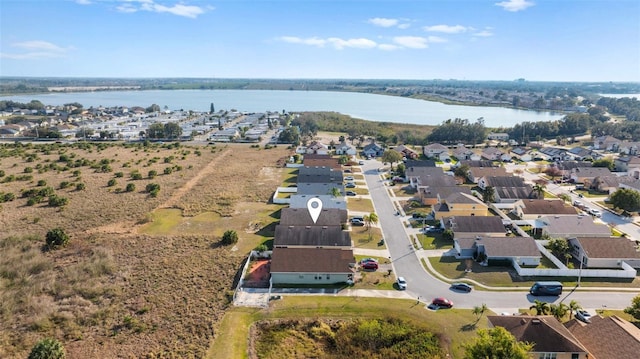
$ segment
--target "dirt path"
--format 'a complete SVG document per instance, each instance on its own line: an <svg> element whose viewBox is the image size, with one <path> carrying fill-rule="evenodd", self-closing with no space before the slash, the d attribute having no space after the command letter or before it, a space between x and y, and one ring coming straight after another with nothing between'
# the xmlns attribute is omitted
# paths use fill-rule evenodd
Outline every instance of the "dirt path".
<svg viewBox="0 0 640 359"><path fill-rule="evenodd" d="M207 175L212 174L216 171L216 165L230 153L232 149L227 149L219 154L220 155L204 167L198 174L188 181L181 187L176 190L165 202L155 209L166 208L172 208L176 207L183 195L192 189L203 177Z"/></svg>

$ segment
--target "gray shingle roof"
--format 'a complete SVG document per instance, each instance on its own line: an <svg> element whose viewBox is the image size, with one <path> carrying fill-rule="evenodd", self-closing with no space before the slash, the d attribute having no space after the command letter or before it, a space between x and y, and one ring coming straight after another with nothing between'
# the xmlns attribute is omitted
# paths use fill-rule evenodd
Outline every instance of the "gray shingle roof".
<svg viewBox="0 0 640 359"><path fill-rule="evenodd" d="M640 252L637 251L633 242L627 238L621 237L612 237L608 238L604 237L579 237L575 240L579 242L586 254L589 258L634 259L640 259Z"/></svg>
<svg viewBox="0 0 640 359"><path fill-rule="evenodd" d="M283 208L281 211L280 224L286 226L292 225L297 226L337 226L347 222L348 216L347 210L334 208L326 209L323 204L323 208L316 222L314 223L307 208Z"/></svg>
<svg viewBox="0 0 640 359"><path fill-rule="evenodd" d="M349 233L342 230L341 226L291 226L277 225L275 230L274 247L287 246L302 246L325 247L351 247L351 239Z"/></svg>

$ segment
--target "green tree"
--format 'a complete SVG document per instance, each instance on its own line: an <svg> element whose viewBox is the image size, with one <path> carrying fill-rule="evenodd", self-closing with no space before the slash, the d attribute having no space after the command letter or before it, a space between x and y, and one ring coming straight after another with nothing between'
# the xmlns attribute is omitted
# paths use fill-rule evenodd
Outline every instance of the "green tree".
<svg viewBox="0 0 640 359"><path fill-rule="evenodd" d="M55 249L59 247L66 246L69 241L69 237L62 228L55 228L50 230L46 234L46 244L49 249Z"/></svg>
<svg viewBox="0 0 640 359"><path fill-rule="evenodd" d="M392 172L394 163L402 161L402 155L398 152L394 150L385 150L381 158L383 163L390 163L391 167Z"/></svg>
<svg viewBox="0 0 640 359"><path fill-rule="evenodd" d="M565 202L569 202L571 201L571 197L569 195L565 193L561 193L558 197Z"/></svg>
<svg viewBox="0 0 640 359"><path fill-rule="evenodd" d="M342 194L341 190L337 187L332 187L329 194L334 197L338 197L342 196Z"/></svg>
<svg viewBox="0 0 640 359"><path fill-rule="evenodd" d="M533 192L536 196L536 198L541 199L545 198L544 197L544 193L546 186L545 184L538 182L540 183L535 183L533 187Z"/></svg>
<svg viewBox="0 0 640 359"><path fill-rule="evenodd" d="M571 256L567 257L570 252L570 248L569 244L567 240L563 238L550 238L547 245L553 254L557 257L561 259L563 258L567 260L571 258Z"/></svg>
<svg viewBox="0 0 640 359"><path fill-rule="evenodd" d="M533 305L528 309L535 309L536 313L536 315L545 315L549 313L550 313L550 307L548 303L537 299L535 300L534 301L534 305Z"/></svg>
<svg viewBox="0 0 640 359"><path fill-rule="evenodd" d="M150 125L146 132L147 134L147 138L153 139L157 139L165 137L164 136L164 124L158 122Z"/></svg>
<svg viewBox="0 0 640 359"><path fill-rule="evenodd" d="M488 309L487 305L483 303L481 306L474 306L472 313L477 316L477 321L479 321L484 313L488 310Z"/></svg>
<svg viewBox="0 0 640 359"><path fill-rule="evenodd" d="M146 113L159 112L161 110L160 106L156 104L152 104L152 105L146 108L145 111Z"/></svg>
<svg viewBox="0 0 640 359"><path fill-rule="evenodd" d="M368 215L363 216L363 219L367 227L369 234L370 237L371 235L371 228L373 224L377 224L379 219L377 214L373 212Z"/></svg>
<svg viewBox="0 0 640 359"><path fill-rule="evenodd" d="M238 235L236 231L234 230L228 230L226 231L225 231L222 237L221 243L224 245L229 245L234 244L238 242Z"/></svg>
<svg viewBox="0 0 640 359"><path fill-rule="evenodd" d="M632 212L640 210L640 193L634 190L625 188L620 188L613 193L610 197L609 202L616 208L622 209L628 212Z"/></svg>
<svg viewBox="0 0 640 359"><path fill-rule="evenodd" d="M630 306L624 309L625 313L630 315L636 319L636 320L640 320L640 295L638 295L633 298Z"/></svg>
<svg viewBox="0 0 640 359"><path fill-rule="evenodd" d="M486 203L491 203L495 202L495 188L491 186L487 186L483 192L483 201Z"/></svg>
<svg viewBox="0 0 640 359"><path fill-rule="evenodd" d="M278 138L278 142L282 143L286 143L290 144L297 145L300 143L300 133L297 127L287 127L281 132L280 133Z"/></svg>
<svg viewBox="0 0 640 359"><path fill-rule="evenodd" d="M571 300L568 305L568 306L570 317L571 320L573 317L573 315L577 310L582 309L581 305L575 300Z"/></svg>
<svg viewBox="0 0 640 359"><path fill-rule="evenodd" d="M550 304L550 312L556 319L561 320L566 316L567 312L569 312L569 308L566 304L559 302L561 303L555 304Z"/></svg>
<svg viewBox="0 0 640 359"><path fill-rule="evenodd" d="M598 159L593 161L592 166L595 167L603 167L608 168L611 172L615 167L614 161L610 158L601 158L603 159Z"/></svg>
<svg viewBox="0 0 640 359"><path fill-rule="evenodd" d="M455 168L454 173L455 176L463 178L466 180L467 179L470 168L471 167L467 164L463 164Z"/></svg>
<svg viewBox="0 0 640 359"><path fill-rule="evenodd" d="M444 240L451 241L452 241L454 236L454 232L450 229L445 229L443 232L442 236Z"/></svg>
<svg viewBox="0 0 640 359"><path fill-rule="evenodd" d="M463 345L465 350L464 359L527 359L530 357L528 352L533 348L533 344L522 342L518 342L514 336L503 327L496 327L489 329L482 329L478 330L478 337L472 343Z"/></svg>
<svg viewBox="0 0 640 359"><path fill-rule="evenodd" d="M45 338L36 343L29 354L28 359L64 359L66 356L65 350L62 344L58 340L50 338Z"/></svg>
<svg viewBox="0 0 640 359"><path fill-rule="evenodd" d="M164 125L164 137L170 139L174 139L179 138L182 134L183 133L182 129L177 123L173 122L169 122Z"/></svg>

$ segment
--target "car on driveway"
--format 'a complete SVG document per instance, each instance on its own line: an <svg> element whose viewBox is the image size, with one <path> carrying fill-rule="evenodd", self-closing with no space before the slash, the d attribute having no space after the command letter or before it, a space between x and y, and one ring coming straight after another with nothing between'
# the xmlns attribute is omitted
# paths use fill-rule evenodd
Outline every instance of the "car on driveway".
<svg viewBox="0 0 640 359"><path fill-rule="evenodd" d="M584 310L580 309L581 310L576 310L575 315L576 319L577 319L586 323L590 323L591 314Z"/></svg>
<svg viewBox="0 0 640 359"><path fill-rule="evenodd" d="M461 282L451 283L451 289L457 290L458 291L471 292L473 289L474 288L470 285L466 283Z"/></svg>
<svg viewBox="0 0 640 359"><path fill-rule="evenodd" d="M352 182L349 182L345 184L345 188L356 188L356 184Z"/></svg>
<svg viewBox="0 0 640 359"><path fill-rule="evenodd" d="M345 192L346 196L356 196L357 194L356 192L352 191L347 191Z"/></svg>
<svg viewBox="0 0 640 359"><path fill-rule="evenodd" d="M371 261L369 262L365 262L361 264L361 266L363 269L370 270L377 270L379 265L377 264L379 263Z"/></svg>
<svg viewBox="0 0 640 359"><path fill-rule="evenodd" d="M400 290L406 290L407 288L407 283L404 277L398 277L397 280L397 285Z"/></svg>
<svg viewBox="0 0 640 359"><path fill-rule="evenodd" d="M363 226L365 225L364 221L363 221L359 219L352 219L351 222L352 226Z"/></svg>
<svg viewBox="0 0 640 359"><path fill-rule="evenodd" d="M453 306L453 302L445 298L441 297L438 297L433 299L432 304L433 305L439 308L452 308Z"/></svg>
<svg viewBox="0 0 640 359"><path fill-rule="evenodd" d="M348 176L344 177L344 180L347 181L353 181L354 179L354 177L352 176Z"/></svg>
<svg viewBox="0 0 640 359"><path fill-rule="evenodd" d="M362 259L361 259L360 263L363 264L369 262L373 262L378 263L378 260L374 258L364 258Z"/></svg>

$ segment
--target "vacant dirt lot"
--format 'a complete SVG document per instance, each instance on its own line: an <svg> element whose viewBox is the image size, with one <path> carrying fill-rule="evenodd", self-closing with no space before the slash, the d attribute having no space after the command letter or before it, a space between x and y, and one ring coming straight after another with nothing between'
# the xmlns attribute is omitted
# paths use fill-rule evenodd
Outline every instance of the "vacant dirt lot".
<svg viewBox="0 0 640 359"><path fill-rule="evenodd" d="M284 146L266 150L244 146L201 146L93 144L75 145L11 145L0 145L0 195L15 199L0 203L0 253L0 358L24 358L36 341L44 337L55 337L63 342L70 358L163 357L203 357L227 305L234 278L246 252L264 240L279 208L267 202L285 175L282 165L289 152ZM53 251L42 251L46 231L56 227L63 228L72 238L68 247ZM219 246L219 237L227 229L236 229L241 240L234 248ZM67 204L61 207L49 206L48 197L38 198L37 193L50 193L66 199ZM161 188L155 198L144 189L152 182ZM176 216L171 209L183 212Z"/></svg>

